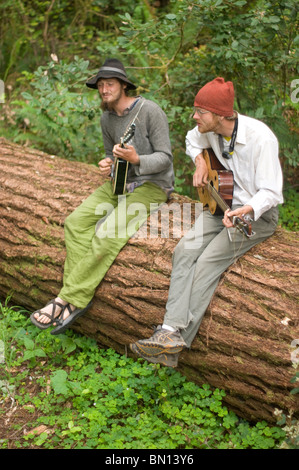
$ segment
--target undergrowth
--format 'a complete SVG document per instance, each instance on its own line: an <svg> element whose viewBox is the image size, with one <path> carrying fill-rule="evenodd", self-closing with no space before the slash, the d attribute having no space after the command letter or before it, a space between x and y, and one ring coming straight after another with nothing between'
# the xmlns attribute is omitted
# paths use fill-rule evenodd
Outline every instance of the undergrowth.
<svg viewBox="0 0 299 470"><path fill-rule="evenodd" d="M286 435L281 427L268 425L265 421L253 425L238 417L221 403L226 393L219 389L213 390L207 385L199 387L172 369L119 355L115 351L99 349L95 341L70 331L58 337L51 336L48 330L40 330L31 324L27 313L19 308L11 308L0 304L0 404L0 414L8 416L12 407L26 411L29 417L25 424L13 424L14 435L19 437L12 442L7 434L0 435L0 448L81 449L270 449L279 447Z"/></svg>

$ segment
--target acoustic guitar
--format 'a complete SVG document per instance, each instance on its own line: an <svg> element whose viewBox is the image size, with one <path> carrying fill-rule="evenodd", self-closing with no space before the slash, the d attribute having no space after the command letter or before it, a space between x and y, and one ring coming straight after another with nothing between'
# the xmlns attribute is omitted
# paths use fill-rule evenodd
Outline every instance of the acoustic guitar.
<svg viewBox="0 0 299 470"><path fill-rule="evenodd" d="M129 166L129 162L120 158L116 157L115 158L114 164L111 176L112 180L113 194L119 195L126 193L126 187L127 175ZM133 138L135 131L135 124L132 122L120 140L120 145L123 149L127 143Z"/></svg>
<svg viewBox="0 0 299 470"><path fill-rule="evenodd" d="M233 192L234 185L233 172L224 168L217 158L213 150L210 148L203 151L203 156L208 168L208 184L202 188L197 188L198 192L199 198L204 207L208 207L212 215L217 215L223 213L232 206ZM251 223L252 219L248 216L242 217L233 217L233 225L248 238L252 237L254 233L252 230Z"/></svg>

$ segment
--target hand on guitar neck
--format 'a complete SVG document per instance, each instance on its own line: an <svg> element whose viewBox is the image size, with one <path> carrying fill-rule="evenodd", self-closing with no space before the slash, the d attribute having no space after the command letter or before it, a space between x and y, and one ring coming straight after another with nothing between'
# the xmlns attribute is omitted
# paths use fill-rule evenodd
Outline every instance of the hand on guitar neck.
<svg viewBox="0 0 299 470"><path fill-rule="evenodd" d="M137 166L140 162L139 156L137 153L135 148L131 145L127 145L124 147L121 146L121 144L116 144L113 148L113 156L127 161Z"/></svg>

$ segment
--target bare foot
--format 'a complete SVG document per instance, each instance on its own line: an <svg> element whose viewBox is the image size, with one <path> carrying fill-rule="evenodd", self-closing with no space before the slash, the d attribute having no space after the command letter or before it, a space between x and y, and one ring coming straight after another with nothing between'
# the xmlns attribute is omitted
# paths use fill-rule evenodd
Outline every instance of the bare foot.
<svg viewBox="0 0 299 470"><path fill-rule="evenodd" d="M69 303L65 301L58 297L56 297L55 300L56 303L54 307L53 304L54 303L50 303L40 310L38 311L34 314L34 318L40 323L45 325L51 323L52 323L51 317L53 318L57 318L60 314L62 310L63 307ZM55 310L53 313L53 308L55 308ZM44 314L42 313L46 314L48 315L42 315Z"/></svg>
<svg viewBox="0 0 299 470"><path fill-rule="evenodd" d="M58 324L60 323L67 319L73 312L76 308L77 307L71 304L67 303L66 302L67 307L66 308L65 307L62 315L59 319L59 323ZM53 325L56 326L57 324L58 323L54 322Z"/></svg>

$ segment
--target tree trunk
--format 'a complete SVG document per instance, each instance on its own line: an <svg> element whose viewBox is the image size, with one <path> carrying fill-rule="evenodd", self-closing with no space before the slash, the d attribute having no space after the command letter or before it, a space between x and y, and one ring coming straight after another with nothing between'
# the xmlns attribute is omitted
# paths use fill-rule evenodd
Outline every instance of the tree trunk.
<svg viewBox="0 0 299 470"><path fill-rule="evenodd" d="M207 383L226 391L225 404L241 417L254 421L264 419L270 422L276 422L273 413L276 408L288 412L292 409L297 416L299 412L298 398L289 392L295 387L289 382L295 374L293 364L298 362L299 329L296 298L297 286L298 234L278 229L273 237L254 248L233 265L223 276L191 348L181 354L178 370L189 379L199 384ZM65 217L102 182L96 167L82 163L72 162L0 139L0 214L2 227L0 237L0 296L3 300L11 294L11 301L32 311L43 306L48 300L57 294L61 287L65 254L63 226ZM153 326L162 323L170 280L172 252L181 235L161 233L157 238L141 236L142 228L120 253L98 288L90 311L74 324L74 329L97 340L100 346L114 348L117 352L130 354L127 344L151 335ZM170 203L182 208L189 199L175 194Z"/></svg>

